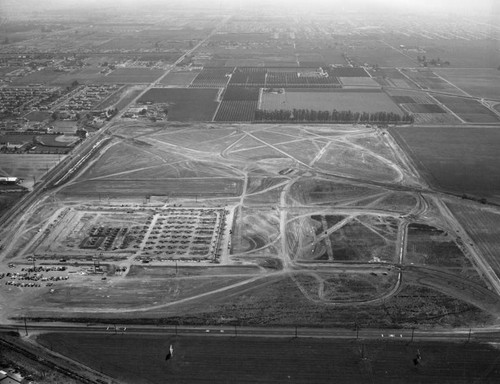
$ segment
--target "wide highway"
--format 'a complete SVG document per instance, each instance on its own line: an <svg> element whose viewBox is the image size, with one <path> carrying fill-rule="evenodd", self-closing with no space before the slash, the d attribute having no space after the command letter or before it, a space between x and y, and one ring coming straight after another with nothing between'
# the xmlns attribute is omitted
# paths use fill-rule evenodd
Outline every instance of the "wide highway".
<svg viewBox="0 0 500 384"><path fill-rule="evenodd" d="M500 342L500 327L480 328L468 328L448 330L390 329L372 329L356 328L354 324L351 329L333 328L274 327L249 327L229 325L219 326L182 326L168 325L164 326L94 323L90 324L68 323L25 323L21 321L16 324L10 324L0 325L0 331L15 331L23 335L37 333L69 333L108 334L153 335L159 336L172 335L195 336L240 337L293 338L349 339L394 340L409 342L424 341L487 342Z"/></svg>

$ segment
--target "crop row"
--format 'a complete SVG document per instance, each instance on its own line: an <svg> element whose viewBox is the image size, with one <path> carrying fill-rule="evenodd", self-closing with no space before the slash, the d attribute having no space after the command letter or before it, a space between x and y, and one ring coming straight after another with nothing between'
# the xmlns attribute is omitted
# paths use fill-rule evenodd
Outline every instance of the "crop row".
<svg viewBox="0 0 500 384"><path fill-rule="evenodd" d="M255 113L257 109L258 105L258 101L222 101L216 115L214 119L216 121L253 121Z"/></svg>

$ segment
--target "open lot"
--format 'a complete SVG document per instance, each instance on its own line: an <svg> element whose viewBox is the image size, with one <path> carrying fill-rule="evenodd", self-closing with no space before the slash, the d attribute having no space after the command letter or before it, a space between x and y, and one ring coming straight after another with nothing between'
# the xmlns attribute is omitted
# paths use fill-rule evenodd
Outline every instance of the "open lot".
<svg viewBox="0 0 500 384"><path fill-rule="evenodd" d="M43 154L0 154L0 173L4 175L25 179L26 183L32 183L33 179L38 180L50 169L66 156L65 155Z"/></svg>
<svg viewBox="0 0 500 384"><path fill-rule="evenodd" d="M391 262L397 257L395 246L398 227L398 221L392 217L360 216L352 217L321 215L313 215L309 217L300 216L296 219L288 222L289 239L293 239L290 248L293 258L299 261L306 261L319 260L325 262Z"/></svg>
<svg viewBox="0 0 500 384"><path fill-rule="evenodd" d="M286 89L281 93L266 92L262 94L261 109L270 111L277 110L309 109L319 111L330 111L334 110L341 111L366 112L370 113L383 111L388 112L401 113L401 111L386 94L381 92L345 91L318 92L310 91L303 91L299 89Z"/></svg>
<svg viewBox="0 0 500 384"><path fill-rule="evenodd" d="M120 84L129 83L150 83L154 81L160 77L165 71L159 69L137 68L119 68L97 80L101 83L116 83Z"/></svg>
<svg viewBox="0 0 500 384"><path fill-rule="evenodd" d="M241 191L241 180L225 178L187 178L183 179L175 178L153 179L128 179L124 180L107 178L103 181L99 180L90 180L79 183L79 182L72 184L66 188L61 192L61 196L71 196L88 197L95 199L99 197L120 198L132 197L139 198L150 195L157 196L193 196L205 195L213 197L218 196L237 196Z"/></svg>
<svg viewBox="0 0 500 384"><path fill-rule="evenodd" d="M139 103L164 103L168 104L168 120L173 121L211 121L218 105L217 96L220 89L173 88L155 88L150 90L139 99Z"/></svg>

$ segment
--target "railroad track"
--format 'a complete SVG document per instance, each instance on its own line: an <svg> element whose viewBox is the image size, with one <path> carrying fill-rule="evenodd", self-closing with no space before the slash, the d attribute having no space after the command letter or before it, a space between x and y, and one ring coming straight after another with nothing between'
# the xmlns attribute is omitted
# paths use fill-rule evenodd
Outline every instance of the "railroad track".
<svg viewBox="0 0 500 384"><path fill-rule="evenodd" d="M9 349L21 354L31 360L35 361L39 363L72 379L77 380L82 383L87 384L100 384L104 382L100 381L93 380L74 372L73 371L55 363L51 360L45 359L29 350L15 343L13 343L3 339L0 339L0 345L9 348Z"/></svg>

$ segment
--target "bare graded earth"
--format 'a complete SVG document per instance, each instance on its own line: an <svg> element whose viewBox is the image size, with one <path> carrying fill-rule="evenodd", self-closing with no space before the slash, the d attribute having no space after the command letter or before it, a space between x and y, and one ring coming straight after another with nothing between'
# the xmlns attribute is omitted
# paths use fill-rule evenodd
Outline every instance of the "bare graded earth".
<svg viewBox="0 0 500 384"><path fill-rule="evenodd" d="M94 317L148 322L156 318L189 324L217 323L236 318L241 324L338 326L357 321L379 327L425 325L458 326L491 324L498 315L498 296L484 285L461 279L460 273L438 260L431 270L425 265L412 265L412 255L405 249L407 217L447 224L430 198L421 196L422 180L388 134L365 126L230 125L137 123L132 122L111 127L111 140L66 183L51 190L39 203L30 209L14 229L20 236L4 245L8 259L16 265L7 270L11 275L0 289L5 314L14 317L85 319ZM30 280L25 269L33 264L33 258L44 265L65 265L67 270L59 272L40 270L38 280ZM468 265L467 276L472 276L475 266ZM195 266L208 272L187 272Z"/></svg>

